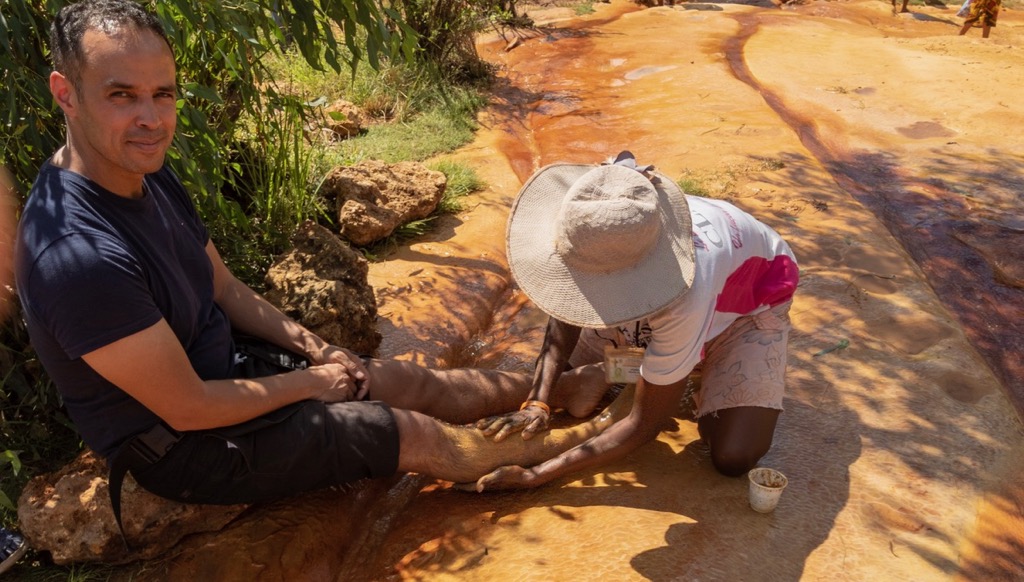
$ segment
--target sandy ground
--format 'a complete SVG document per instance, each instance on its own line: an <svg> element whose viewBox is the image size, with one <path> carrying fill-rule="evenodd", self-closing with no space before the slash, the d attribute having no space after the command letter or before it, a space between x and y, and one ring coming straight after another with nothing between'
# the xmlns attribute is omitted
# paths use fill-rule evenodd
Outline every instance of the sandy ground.
<svg viewBox="0 0 1024 582"><path fill-rule="evenodd" d="M995 373L975 348L957 311L926 280L934 266L913 257L868 202L872 188L934 196L934 205L948 204L949 183L977 193L955 203L1000 224L1019 215L1022 110L1019 105L1024 17L1005 10L990 39L957 36L956 6L912 7L913 13L894 15L888 3L864 0L797 5L693 3L644 9L617 0L580 19L563 9L537 10L539 29L518 39L492 37L480 50L501 69L503 81L477 140L454 156L474 166L489 186L471 198L467 210L370 271L382 313L383 354L441 366L469 364L529 371L545 320L511 285L504 259L503 230L509 204L523 180L539 166L556 161L592 162L626 148L672 177L691 179L763 218L790 241L800 260L803 278L794 307L787 399L773 448L761 464L781 469L791 481L776 512L765 516L747 507L745 480L720 477L711 467L691 422L675 421L657 440L618 462L533 491L474 495L413 475L343 494L323 492L255 510L223 533L184 543L180 554L150 568L162 577L205 579L572 580L1002 580L1021 579L1024 550L1024 431L1012 403L1012 362ZM820 354L846 339L849 347Z"/></svg>

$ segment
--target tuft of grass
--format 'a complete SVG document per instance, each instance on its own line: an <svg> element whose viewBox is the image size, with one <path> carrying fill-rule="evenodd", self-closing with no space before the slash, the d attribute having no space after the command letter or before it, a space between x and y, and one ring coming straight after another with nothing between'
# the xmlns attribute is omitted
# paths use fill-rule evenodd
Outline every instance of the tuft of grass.
<svg viewBox="0 0 1024 582"><path fill-rule="evenodd" d="M464 209L461 199L466 196L483 188L484 184L472 167L456 162L448 160L443 160L427 165L430 169L444 173L447 178L447 185L444 196L438 207L438 212L452 214L460 212Z"/></svg>
<svg viewBox="0 0 1024 582"><path fill-rule="evenodd" d="M458 112L439 107L416 116L408 121L371 126L363 135L342 141L336 147L338 157L350 163L371 159L392 163L409 160L420 161L441 153L449 152L472 140L476 125L475 120Z"/></svg>
<svg viewBox="0 0 1024 582"><path fill-rule="evenodd" d="M755 158L759 161L751 166L754 171L777 171L782 169L785 167L785 163L781 160L776 158Z"/></svg>
<svg viewBox="0 0 1024 582"><path fill-rule="evenodd" d="M398 249L401 245L430 232L432 228L431 222L437 217L437 213L422 219L408 222L398 227L387 237L362 248L354 247L361 251L366 259L371 262L377 262L386 260L387 256Z"/></svg>
<svg viewBox="0 0 1024 582"><path fill-rule="evenodd" d="M577 4L573 7L574 13L578 16L588 15L595 12L592 1L585 1Z"/></svg>
<svg viewBox="0 0 1024 582"><path fill-rule="evenodd" d="M677 182L681 189L688 194L704 197L726 199L734 194L737 183L753 174L778 171L785 167L785 163L781 159L755 157L751 162L739 164L732 164L721 167L702 170L684 170L683 175Z"/></svg>
<svg viewBox="0 0 1024 582"><path fill-rule="evenodd" d="M705 185L704 180L693 177L685 177L679 179L677 183L683 192L687 194L703 197L711 197L711 193L707 186Z"/></svg>

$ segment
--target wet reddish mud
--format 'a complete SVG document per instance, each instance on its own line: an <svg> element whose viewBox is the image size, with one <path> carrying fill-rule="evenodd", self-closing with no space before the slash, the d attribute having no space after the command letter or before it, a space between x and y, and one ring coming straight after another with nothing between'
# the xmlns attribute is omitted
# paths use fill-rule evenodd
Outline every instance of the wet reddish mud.
<svg viewBox="0 0 1024 582"><path fill-rule="evenodd" d="M715 474L691 422L675 419L654 442L617 461L534 490L480 495L453 490L449 484L410 474L341 491L325 491L253 509L221 533L186 540L175 555L147 564L133 579L474 580L1008 580L1024 578L1020 557L1024 551L1024 430L1013 405L1021 386L1019 345L1005 335L1021 322L1019 307L992 282L1020 282L1019 241L1021 143L1019 98L1024 17L1005 10L990 40L959 36L954 6L916 8L912 15L892 15L889 3L862 0L776 7L769 4L689 3L645 9L617 0L580 19L565 10L537 10L543 26L519 39L495 37L480 45L483 56L501 68L502 81L476 140L454 156L477 169L489 186L434 232L371 268L385 338L381 354L435 366L474 365L529 372L546 319L513 287L505 264L503 232L509 204L524 179L542 165L557 161L591 162L626 148L664 173L745 208L778 229L791 243L801 264L801 284L794 305L786 399L773 448L761 463L786 473L789 483L774 514L757 514L747 506L745 481Z"/></svg>

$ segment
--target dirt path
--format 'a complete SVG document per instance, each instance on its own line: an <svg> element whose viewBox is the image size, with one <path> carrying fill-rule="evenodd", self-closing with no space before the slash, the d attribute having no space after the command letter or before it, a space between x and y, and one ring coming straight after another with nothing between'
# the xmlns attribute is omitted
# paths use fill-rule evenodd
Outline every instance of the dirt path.
<svg viewBox="0 0 1024 582"><path fill-rule="evenodd" d="M1020 383L1020 359L1003 360L965 320L981 312L990 323L1021 322L1020 311L1003 300L979 310L967 294L976 271L960 270L951 288L936 282L955 265L933 246L909 253L889 229L924 229L944 221L907 212L923 204L966 220L967 226L937 232L985 246L981 233L1011 236L1019 228L1021 148L1019 100L1023 17L1005 11L990 40L956 36L955 8L915 8L916 14L894 16L888 3L863 0L790 6L696 3L645 9L617 0L578 20L563 10L544 11L545 25L509 52L499 38L481 47L488 59L501 66L505 81L476 141L456 155L474 166L490 185L465 212L370 271L382 307L383 354L433 365L475 364L528 371L546 320L509 285L502 236L509 203L524 179L540 165L561 160L590 162L625 148L672 177L685 178L752 211L787 236L801 262L802 283L796 300L786 407L765 465L781 469L791 481L776 513L761 516L747 508L745 481L720 477L710 466L692 423L680 421L626 459L533 491L473 496L413 475L342 492L323 492L257 509L223 533L183 543L180 554L153 568L158 577L209 579L566 580L588 578L611 580L972 580L1022 577L1022 428L999 376ZM1003 265L1012 281L1014 263L1004 260L1020 243L988 246L971 267ZM995 374L972 344L978 344L994 364ZM850 347L816 356L845 339Z"/></svg>

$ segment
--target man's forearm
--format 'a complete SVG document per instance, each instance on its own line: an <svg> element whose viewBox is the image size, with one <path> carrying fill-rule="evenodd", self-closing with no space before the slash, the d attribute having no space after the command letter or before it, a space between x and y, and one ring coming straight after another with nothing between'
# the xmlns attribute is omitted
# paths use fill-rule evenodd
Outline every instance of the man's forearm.
<svg viewBox="0 0 1024 582"><path fill-rule="evenodd" d="M322 350L326 344L323 340L283 313L263 297L236 278L231 277L218 300L218 304L225 312L233 328L246 334L254 336L309 357Z"/></svg>
<svg viewBox="0 0 1024 582"><path fill-rule="evenodd" d="M307 371L297 371L256 379L230 379L205 382L204 396L193 406L175 409L173 414L164 414L164 420L177 430L198 430L228 426L249 420L297 401L311 398L318 392Z"/></svg>

